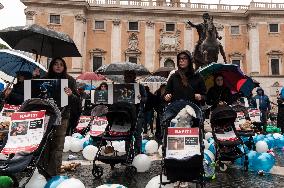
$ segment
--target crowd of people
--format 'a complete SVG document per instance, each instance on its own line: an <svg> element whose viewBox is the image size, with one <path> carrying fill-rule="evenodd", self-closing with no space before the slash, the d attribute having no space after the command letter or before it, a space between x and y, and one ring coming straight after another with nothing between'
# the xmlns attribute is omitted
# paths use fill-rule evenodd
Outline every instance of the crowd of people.
<svg viewBox="0 0 284 188"><path fill-rule="evenodd" d="M167 104L179 100L183 100L190 101L201 107L206 104L210 106L211 111L215 109L218 105L230 105L240 100L241 92L233 95L230 90L225 84L224 78L222 74L218 74L214 75L214 86L207 91L205 83L201 75L194 70L193 63L193 59L189 51L182 51L177 56L177 70L171 75L170 75L166 84L162 84L159 89L152 93L149 87L139 84L139 95L140 103L136 104L137 114L137 120L135 138L137 153L141 152L142 135L153 137L161 141L162 136L161 127L161 119L163 111ZM57 127L54 137L49 144L47 152L43 164L48 164L46 167L47 171L51 176L59 174L62 161L62 153L64 145L64 137L73 133L81 115L90 115L88 107L90 95L85 92L83 84L77 88L76 80L71 76L67 74L67 67L63 58L56 58L51 61L47 74L44 78L49 79L68 79L68 87L64 88L64 92L68 95L69 105L61 109L61 126ZM23 103L24 99L24 80L31 79L35 79L39 78L36 70L33 74L26 72L17 72L17 82L13 88L4 92L5 99L8 104L19 105ZM261 112L261 121L266 124L268 115L271 108L270 101L262 88L258 88L255 96L247 99L248 103L251 108L258 108ZM136 72L130 70L124 72L124 83L136 83ZM278 99L279 109L279 114L284 114L284 89L282 98L280 94ZM108 84L103 81L95 90L108 90ZM284 128L282 121L284 116L278 115L279 125L283 132Z"/></svg>

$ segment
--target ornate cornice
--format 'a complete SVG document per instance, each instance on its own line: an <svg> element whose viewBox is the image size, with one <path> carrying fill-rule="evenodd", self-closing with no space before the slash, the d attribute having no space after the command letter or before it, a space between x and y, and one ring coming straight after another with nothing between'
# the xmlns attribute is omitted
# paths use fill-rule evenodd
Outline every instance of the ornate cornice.
<svg viewBox="0 0 284 188"><path fill-rule="evenodd" d="M245 56L245 55L239 52L235 52L228 54L229 57L232 58L230 57L237 58L244 58Z"/></svg>
<svg viewBox="0 0 284 188"><path fill-rule="evenodd" d="M120 25L121 21L119 19L115 19L114 21L113 19L113 25L117 26Z"/></svg>
<svg viewBox="0 0 284 188"><path fill-rule="evenodd" d="M29 20L33 20L34 15L36 15L36 12L34 11L25 11L26 19Z"/></svg>
<svg viewBox="0 0 284 188"><path fill-rule="evenodd" d="M268 52L267 51L267 55L271 56L275 55L276 56L282 56L283 54L284 53L280 50L272 50Z"/></svg>
<svg viewBox="0 0 284 188"><path fill-rule="evenodd" d="M79 14L77 14L76 16L75 14L75 19L78 21L83 21L81 22L86 23L86 19L83 15Z"/></svg>

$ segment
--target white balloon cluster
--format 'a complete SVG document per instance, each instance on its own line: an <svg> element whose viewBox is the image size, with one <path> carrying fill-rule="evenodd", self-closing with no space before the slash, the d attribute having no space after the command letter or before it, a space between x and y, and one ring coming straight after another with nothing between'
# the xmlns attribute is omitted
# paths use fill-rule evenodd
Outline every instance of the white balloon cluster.
<svg viewBox="0 0 284 188"><path fill-rule="evenodd" d="M97 147L92 145L89 145L84 148L82 153L84 158L90 161L93 161L95 157L97 152L98 152L98 148Z"/></svg>
<svg viewBox="0 0 284 188"><path fill-rule="evenodd" d="M158 147L159 147L157 142L155 140L151 140L147 142L145 146L145 150L147 154L152 154L157 152L158 151Z"/></svg>
<svg viewBox="0 0 284 188"><path fill-rule="evenodd" d="M40 174L39 173L37 169L36 169L33 175L29 181L26 185L25 188L44 188L47 182L44 176Z"/></svg>
<svg viewBox="0 0 284 188"><path fill-rule="evenodd" d="M173 188L174 186L174 184L173 183L165 185L159 186L161 185L160 180L160 175L153 177L147 184L145 188ZM162 176L162 181L164 182L168 182L167 177L163 175Z"/></svg>
<svg viewBox="0 0 284 188"><path fill-rule="evenodd" d="M65 180L56 187L57 188L85 188L84 184L78 179L72 178L68 179Z"/></svg>
<svg viewBox="0 0 284 188"><path fill-rule="evenodd" d="M269 149L269 148L266 142L264 141L258 141L256 144L256 151L259 153L263 153L268 151Z"/></svg>
<svg viewBox="0 0 284 188"><path fill-rule="evenodd" d="M137 172L145 172L150 169L151 165L151 161L150 157L144 154L140 154L136 156L135 156L132 163L134 167L135 166L137 168Z"/></svg>
<svg viewBox="0 0 284 188"><path fill-rule="evenodd" d="M77 136L75 137L66 136L65 139L63 152L67 152L71 150L73 152L78 152L82 150L83 150L83 145L87 138L83 138L79 139L78 137L79 137L77 134L80 134L78 133L73 133L76 134Z"/></svg>

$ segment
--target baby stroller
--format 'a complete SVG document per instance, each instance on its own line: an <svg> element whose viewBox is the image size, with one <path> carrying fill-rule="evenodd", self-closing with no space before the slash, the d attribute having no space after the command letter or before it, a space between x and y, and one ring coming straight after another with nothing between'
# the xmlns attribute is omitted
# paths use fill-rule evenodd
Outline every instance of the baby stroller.
<svg viewBox="0 0 284 188"><path fill-rule="evenodd" d="M125 174L127 177L131 177L136 174L137 170L134 166L131 165L134 158L135 153L134 146L134 134L136 122L136 112L135 105L130 104L125 102L119 102L110 106L109 110L106 114L108 124L105 131L100 138L100 140L98 143L98 151L94 159L92 173L95 178L100 178L103 174L103 168L95 163L97 160L110 165L113 170L115 165L120 163L126 165ZM118 155L118 152L114 151L113 145L105 147L105 142L111 142L113 141L125 141L125 149L126 153L122 155Z"/></svg>
<svg viewBox="0 0 284 188"><path fill-rule="evenodd" d="M29 177L26 181L22 186L24 188L32 176L36 168L38 168L41 174L47 178L50 178L49 174L44 170L44 168L40 162L40 160L43 156L48 142L50 141L55 130L56 126L60 126L61 122L61 114L57 106L53 102L45 100L39 99L31 99L24 102L18 112L24 112L46 110L46 116L45 120L48 120L47 126L44 133L43 137L39 146L36 150L30 153L24 153L10 154L7 160L0 160L0 176L7 176L11 177L14 181L14 186L19 188L19 184L15 175L21 172L26 172Z"/></svg>
<svg viewBox="0 0 284 188"><path fill-rule="evenodd" d="M245 151L242 151L237 145L243 145L243 141L239 136L236 131L234 123L236 119L237 114L234 109L226 105L221 105L216 107L213 111L211 115L211 122L212 134L215 142L216 148L216 161L221 171L226 171L227 167L222 161L227 161L234 162L235 160L244 156L244 170L247 171L248 169L248 158Z"/></svg>
<svg viewBox="0 0 284 188"><path fill-rule="evenodd" d="M200 108L196 105L190 102L182 100L180 100L172 103L167 106L164 112L162 119L163 138L162 153L162 163L161 161L162 168L160 178L161 185L177 182L177 181L182 182L192 182L203 187L204 185L204 178L203 155L204 151L203 140L203 114ZM167 149L170 137L168 137L170 129L171 121L181 110L187 106L188 104L194 111L196 115L196 119L192 117L190 125L185 128L196 128L197 132L197 142L196 144L200 146L200 153L194 155L181 158L176 158L167 156ZM166 177L167 175L168 182L162 182L162 176L164 173ZM186 142L187 137L184 137L185 141L185 145L187 145Z"/></svg>
<svg viewBox="0 0 284 188"><path fill-rule="evenodd" d="M235 104L237 105L232 105L233 110L237 113L237 117L236 121L238 121L239 122L235 122L235 126L237 134L242 137L247 138L245 142L243 143L250 149L248 150L255 149L255 144L253 140L253 136L255 135L254 127L255 129L254 124L252 127L250 124L251 119L250 118L249 113L247 108L240 104ZM245 127L244 125L243 127L241 126L246 124L249 124Z"/></svg>

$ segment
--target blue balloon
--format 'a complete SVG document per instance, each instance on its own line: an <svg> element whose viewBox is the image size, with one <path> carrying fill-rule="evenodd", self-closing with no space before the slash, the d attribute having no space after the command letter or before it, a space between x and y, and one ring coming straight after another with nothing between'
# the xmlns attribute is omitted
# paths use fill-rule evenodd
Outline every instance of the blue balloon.
<svg viewBox="0 0 284 188"><path fill-rule="evenodd" d="M249 151L247 155L248 157L249 164L249 168L252 168L254 166L254 162L256 158L260 155L258 152L252 150L250 151Z"/></svg>
<svg viewBox="0 0 284 188"><path fill-rule="evenodd" d="M268 138L266 138L262 141L265 141L267 144L269 149L273 148L272 145L273 147L271 140Z"/></svg>
<svg viewBox="0 0 284 188"><path fill-rule="evenodd" d="M275 142L275 147L279 148L283 148L284 146L284 138L279 138L281 139L277 139Z"/></svg>
<svg viewBox="0 0 284 188"><path fill-rule="evenodd" d="M67 179L69 179L68 176L55 176L51 178L46 184L44 188L55 188L61 183Z"/></svg>
<svg viewBox="0 0 284 188"><path fill-rule="evenodd" d="M271 149L275 147L275 138L273 137L269 137L268 139L271 143L271 148L268 149Z"/></svg>
<svg viewBox="0 0 284 188"><path fill-rule="evenodd" d="M266 137L266 138L273 137L273 134L269 133L271 134L267 134Z"/></svg>
<svg viewBox="0 0 284 188"><path fill-rule="evenodd" d="M214 143L214 139L212 137L208 139L208 143L210 144Z"/></svg>
<svg viewBox="0 0 284 188"><path fill-rule="evenodd" d="M89 145L91 145L90 140L86 140L83 144L83 148L84 148Z"/></svg>
<svg viewBox="0 0 284 188"><path fill-rule="evenodd" d="M216 149L214 143L210 144L210 145L208 149L210 151L215 155L216 153Z"/></svg>
<svg viewBox="0 0 284 188"><path fill-rule="evenodd" d="M253 170L258 171L264 170L262 171L266 172L269 172L274 165L275 164L275 160L273 156L271 154L267 153L261 153L254 161L254 163Z"/></svg>
<svg viewBox="0 0 284 188"><path fill-rule="evenodd" d="M142 148L142 153L146 153L145 148L145 146L148 141L149 140L143 139L142 141L142 145L141 150Z"/></svg>
<svg viewBox="0 0 284 188"><path fill-rule="evenodd" d="M204 160L208 161L209 164L213 162L212 161L208 154L206 153L204 153Z"/></svg>

